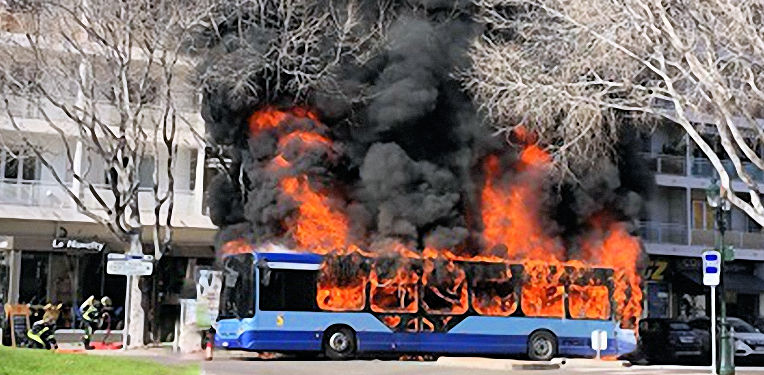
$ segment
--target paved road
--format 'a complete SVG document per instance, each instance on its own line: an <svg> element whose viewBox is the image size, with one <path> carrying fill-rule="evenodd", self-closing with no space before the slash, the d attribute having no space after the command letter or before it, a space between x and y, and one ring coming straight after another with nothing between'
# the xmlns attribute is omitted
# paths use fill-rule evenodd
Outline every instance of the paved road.
<svg viewBox="0 0 764 375"><path fill-rule="evenodd" d="M661 366L636 366L629 368L567 368L556 370L498 371L470 368L446 367L433 362L402 361L386 360L363 360L339 362L333 361L313 361L242 359L215 359L202 365L204 375L225 375L246 374L269 375L405 375L413 374L420 375L497 375L510 373L514 375L561 375L565 374L608 375L642 375L665 374L690 375L707 375L711 372L701 367ZM737 375L745 375L764 374L764 369L760 368L751 369L738 368Z"/></svg>

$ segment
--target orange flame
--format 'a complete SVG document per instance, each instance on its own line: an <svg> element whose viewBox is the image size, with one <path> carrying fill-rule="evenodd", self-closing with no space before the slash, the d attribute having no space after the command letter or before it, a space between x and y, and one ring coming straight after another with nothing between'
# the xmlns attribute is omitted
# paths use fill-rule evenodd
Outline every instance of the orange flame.
<svg viewBox="0 0 764 375"><path fill-rule="evenodd" d="M538 195L544 175L530 172L519 176L519 183L503 189L499 181L499 159L492 155L485 162L486 180L482 192L482 218L484 226L483 236L488 246L504 245L507 249L506 260L540 259L552 260L561 258L563 250L559 243L544 232L545 227L537 216L540 211ZM539 165L545 159L538 157L534 151L527 154L532 165Z"/></svg>
<svg viewBox="0 0 764 375"><path fill-rule="evenodd" d="M299 203L299 214L296 219L296 230L293 236L300 247L321 254L325 254L333 250L346 247L348 235L348 226L346 217L341 213L331 208L327 197L316 192L311 189L304 176L300 178L294 177L284 178L281 182L282 190Z"/></svg>
<svg viewBox="0 0 764 375"><path fill-rule="evenodd" d="M243 254L247 253L251 253L253 250L252 244L248 241L244 239L236 239L227 242L221 246L220 250L222 254L227 255Z"/></svg>
<svg viewBox="0 0 764 375"><path fill-rule="evenodd" d="M397 265L383 264L391 259L381 258L376 260L372 267L370 275L370 303L372 311L379 312L412 313L418 311L418 304L419 298L418 287L419 275L412 269L410 261L403 258L406 263Z"/></svg>
<svg viewBox="0 0 764 375"><path fill-rule="evenodd" d="M560 280L564 273L564 268L560 263L551 265L547 262L538 260L529 260L524 263L524 269L527 279L523 285L522 290L521 307L526 316L557 317L564 317L564 306L563 302L564 288Z"/></svg>

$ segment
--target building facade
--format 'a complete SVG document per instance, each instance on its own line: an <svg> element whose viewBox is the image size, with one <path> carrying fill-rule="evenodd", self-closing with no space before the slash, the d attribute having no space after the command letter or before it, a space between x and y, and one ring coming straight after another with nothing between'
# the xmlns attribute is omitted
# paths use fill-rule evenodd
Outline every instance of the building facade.
<svg viewBox="0 0 764 375"><path fill-rule="evenodd" d="M43 100L37 101L15 96L13 92L4 91L3 96L16 124L11 123L9 116L0 116L0 305L19 303L41 306L49 302L63 304L63 310L57 325L61 329L76 328L79 315L76 307L89 296L110 296L115 306L112 328L119 329L124 319L126 277L106 274L106 257L111 252L124 253L127 247L103 225L93 220L86 212L102 214L104 209L95 196L108 200L115 199L107 183L105 158L82 146L83 134L65 113ZM200 99L196 92L185 87L172 87L178 98L176 110L186 121L177 128L175 137L177 148L171 173L174 179L173 240L171 251L156 263L154 272L143 287L144 303L148 324L165 323L155 339L170 340L174 323L180 311L179 296L185 281L192 277L197 266L212 265L214 258L213 240L216 229L206 214L204 205L205 161L204 123L199 112ZM155 220L155 204L154 185L162 193L167 191L170 184L167 173L158 173L159 181L155 184L154 168L167 168L168 154L160 147L152 147L150 138L137 164L138 197L144 252L153 254L152 228ZM25 13L0 8L0 32L4 41L25 35ZM58 92L60 100L73 103L82 97L82 88L74 88L69 92ZM115 118L117 111L106 101L96 109L103 118ZM73 176L75 172L95 187L95 195ZM149 115L161 112L160 106L148 101L146 111ZM190 74L193 66L178 64L178 75ZM77 196L87 209L77 206L71 195ZM6 67L23 75L24 67ZM160 221L167 217L166 209L160 213ZM42 150L42 159L33 149ZM5 317L0 313L0 328Z"/></svg>
<svg viewBox="0 0 764 375"><path fill-rule="evenodd" d="M706 203L706 189L717 175L710 163L679 128L666 125L659 128L644 141L644 156L655 174L655 189L647 204L640 227L640 232L646 251L644 278L645 316L684 319L710 315L710 301L709 288L702 285L700 253L715 246L718 234L714 210ZM723 241L734 248L735 258L725 270L726 299L729 314L752 322L764 314L764 235L760 226L741 211L733 207L726 215L727 229ZM733 189L743 198L747 190L735 173L731 161L722 160L733 181ZM759 185L759 193L764 193L764 173L749 163L744 163ZM716 136L709 132L703 136L723 154Z"/></svg>

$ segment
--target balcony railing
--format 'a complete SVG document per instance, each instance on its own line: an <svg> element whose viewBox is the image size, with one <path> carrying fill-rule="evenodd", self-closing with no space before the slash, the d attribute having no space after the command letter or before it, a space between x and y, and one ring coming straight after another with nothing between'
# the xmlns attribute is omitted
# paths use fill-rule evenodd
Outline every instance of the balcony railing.
<svg viewBox="0 0 764 375"><path fill-rule="evenodd" d="M176 189L175 192L173 215L203 215L202 210L196 210L194 192L190 190ZM139 207L141 211L148 212L153 212L154 208L153 192L149 189L140 188L138 196ZM83 190L83 202L88 209L99 210L104 209L90 191ZM110 189L105 185L95 185L99 196L108 206L114 203L114 196Z"/></svg>
<svg viewBox="0 0 764 375"><path fill-rule="evenodd" d="M687 244L687 228L683 224L652 222L641 222L639 227L640 235L646 242L658 243Z"/></svg>
<svg viewBox="0 0 764 375"><path fill-rule="evenodd" d="M15 180L10 181L0 179L0 203L30 206L61 208L66 208L73 207L73 203L64 187L54 182L32 181L23 181L19 182Z"/></svg>
<svg viewBox="0 0 764 375"><path fill-rule="evenodd" d="M639 231L640 235L645 242L655 243L706 246L711 247L716 244L716 231L708 229L700 229L692 228L690 234L690 244L687 243L687 228L683 224L652 222L649 221L640 223ZM764 233L760 232L749 232L730 230L725 232L725 244L741 249L759 249L764 248Z"/></svg>
<svg viewBox="0 0 764 375"><path fill-rule="evenodd" d="M725 234L724 241L726 245L730 245L736 248L745 249L760 249L764 247L764 233L758 232L726 231ZM691 244L693 245L708 246L710 247L716 245L716 233L714 230L698 229L692 229Z"/></svg>
<svg viewBox="0 0 764 375"><path fill-rule="evenodd" d="M717 174L710 161L700 158L694 158L692 162L691 175L698 177L707 177L711 178L716 176ZM755 181L764 182L764 172L753 164L749 162L743 162L743 168ZM731 160L722 160L722 165L732 179L740 179Z"/></svg>
<svg viewBox="0 0 764 375"><path fill-rule="evenodd" d="M651 170L659 174L679 175L682 176L688 175L686 159L682 156L644 153L643 156L647 159ZM689 175L695 177L714 178L717 174L711 163L707 159L701 158L691 158L689 171ZM748 162L743 162L743 167L753 180L759 182L764 182L764 172L752 163ZM722 164L732 179L740 179L731 160L722 160Z"/></svg>
<svg viewBox="0 0 764 375"><path fill-rule="evenodd" d="M659 174L682 175L686 175L686 161L684 156L680 156L659 154L643 154L650 164L651 170Z"/></svg>

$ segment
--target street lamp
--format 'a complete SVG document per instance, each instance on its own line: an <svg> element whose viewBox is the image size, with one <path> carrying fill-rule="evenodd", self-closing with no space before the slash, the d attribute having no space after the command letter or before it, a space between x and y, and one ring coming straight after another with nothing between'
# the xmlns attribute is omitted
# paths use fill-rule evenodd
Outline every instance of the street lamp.
<svg viewBox="0 0 764 375"><path fill-rule="evenodd" d="M726 317L726 307L724 281L724 265L728 256L724 243L724 235L726 228L726 214L731 208L731 202L722 195L720 187L717 181L713 180L711 184L706 190L706 194L708 205L715 209L716 226L719 231L719 240L718 247L722 257L720 271L720 282L718 288L718 292L720 295L720 342L719 347L720 349L719 375L731 375L735 374L734 359L734 350L732 346L731 337Z"/></svg>

